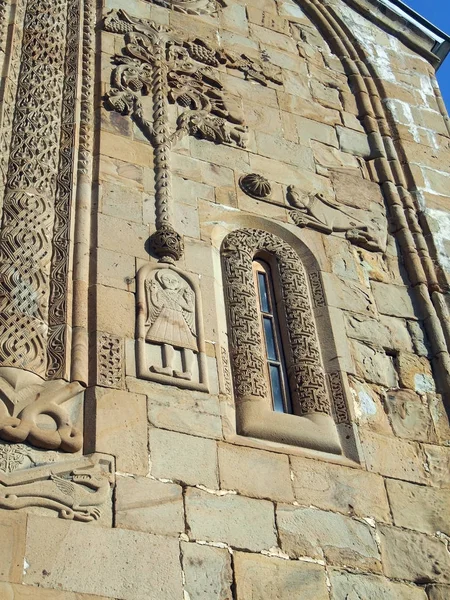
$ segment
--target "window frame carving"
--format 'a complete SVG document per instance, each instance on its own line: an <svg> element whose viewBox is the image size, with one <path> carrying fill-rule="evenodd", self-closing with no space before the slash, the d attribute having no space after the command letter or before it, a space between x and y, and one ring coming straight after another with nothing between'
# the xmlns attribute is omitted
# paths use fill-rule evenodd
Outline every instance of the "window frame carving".
<svg viewBox="0 0 450 600"><path fill-rule="evenodd" d="M239 434L339 454L343 453L333 416L329 392L323 367L306 272L299 256L289 244L277 236L267 231L256 229L237 229L227 235L222 244L222 259L228 323L230 356L233 377L237 416L237 430ZM284 348L291 396L295 414L275 413L272 409L268 384L264 372L263 340L258 320L257 297L252 268L253 262L257 257L270 256L272 268L276 266L280 287L280 298L284 309L286 327Z"/></svg>

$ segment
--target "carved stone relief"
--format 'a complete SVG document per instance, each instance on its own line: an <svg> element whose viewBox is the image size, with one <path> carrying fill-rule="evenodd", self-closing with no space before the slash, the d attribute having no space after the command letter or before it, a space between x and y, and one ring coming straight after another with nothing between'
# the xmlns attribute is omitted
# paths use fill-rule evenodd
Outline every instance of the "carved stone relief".
<svg viewBox="0 0 450 600"><path fill-rule="evenodd" d="M326 305L324 292L321 277L319 272L310 272L309 277L311 288L312 296L315 308L320 308Z"/></svg>
<svg viewBox="0 0 450 600"><path fill-rule="evenodd" d="M34 512L45 514L55 514L64 519L86 522L110 519L111 489L114 481L113 474L114 470L111 457L97 455L59 464L52 464L38 467L28 471L14 471L14 464L21 461L25 454L26 447L22 446L9 450L8 460L3 457L7 454L0 445L0 508L11 510L30 509Z"/></svg>
<svg viewBox="0 0 450 600"><path fill-rule="evenodd" d="M105 19L104 26L107 31L125 34L125 47L122 54L114 57L115 67L111 79L111 88L106 96L106 106L125 115L130 115L154 147L156 228L158 232L164 228L164 235L159 235L157 247L163 260L178 260L184 251L181 243L174 245L173 240L178 235L173 229L170 151L185 135L193 135L213 142L245 146L247 129L244 122L241 99L227 93L221 81L219 68L235 69L244 73L246 78L264 85L269 81L282 84L280 70L267 62L255 61L244 55L237 55L199 39L187 39L183 32L142 19L134 18L122 10L114 10ZM178 104L182 109L175 123L170 124L168 106L169 102ZM151 95L153 106L152 114L147 114L140 97L146 95ZM172 244L168 251L165 247L166 239ZM170 4L188 4L179 0Z"/></svg>
<svg viewBox="0 0 450 600"><path fill-rule="evenodd" d="M261 175L254 173L249 173L251 174L243 175L239 180L239 184L242 190L249 196L259 200L263 200L269 198L272 192L271 184L266 178Z"/></svg>
<svg viewBox="0 0 450 600"><path fill-rule="evenodd" d="M349 414L346 397L344 389L343 375L339 372L328 373L330 389L333 400L334 417L337 424L350 424L351 420Z"/></svg>
<svg viewBox="0 0 450 600"><path fill-rule="evenodd" d="M259 252L267 252L275 258L278 267L281 291L286 319L288 343L287 371L296 414L324 413L330 415L331 409L321 362L318 339L313 316L305 271L298 256L289 245L269 232L259 230L245 229L233 232L224 240L222 248L229 319L230 353L236 393L238 399L253 397L268 397L267 384L264 375L262 349L263 343L257 318L258 310L252 271L252 261Z"/></svg>
<svg viewBox="0 0 450 600"><path fill-rule="evenodd" d="M67 286L69 225L73 164L75 94L77 81L79 6L74 0L29 0L25 11L21 62L14 108L0 237L0 358L3 365L24 368L43 377L57 378L65 375L66 363Z"/></svg>
<svg viewBox="0 0 450 600"><path fill-rule="evenodd" d="M97 383L102 386L116 388L120 389L123 385L123 348L122 340L116 336L112 336L108 334L101 333L97 340Z"/></svg>
<svg viewBox="0 0 450 600"><path fill-rule="evenodd" d="M200 290L192 277L168 263L162 263L157 267L149 265L142 268L138 274L138 320L137 324L138 340L138 376L144 378L188 388L207 391L206 359L204 345L203 327L201 320Z"/></svg>
<svg viewBox="0 0 450 600"><path fill-rule="evenodd" d="M310 196L299 191L291 184L287 189L286 199L293 208L290 212L293 222L300 227L308 227L327 234L343 232L348 241L369 251L384 251L386 248L387 230L386 226L379 217L373 215L367 211L346 207L332 200L326 198L321 194Z"/></svg>
<svg viewBox="0 0 450 600"><path fill-rule="evenodd" d="M223 4L215 0L151 0L154 4L186 14L197 15L212 15L218 12L218 11Z"/></svg>
<svg viewBox="0 0 450 600"><path fill-rule="evenodd" d="M27 442L39 448L76 452L81 449L83 440L81 429L77 427L81 414L83 397L82 393L83 389L78 382L68 383L60 380L45 382L37 376L32 373L9 367L0 367L0 439L17 443Z"/></svg>

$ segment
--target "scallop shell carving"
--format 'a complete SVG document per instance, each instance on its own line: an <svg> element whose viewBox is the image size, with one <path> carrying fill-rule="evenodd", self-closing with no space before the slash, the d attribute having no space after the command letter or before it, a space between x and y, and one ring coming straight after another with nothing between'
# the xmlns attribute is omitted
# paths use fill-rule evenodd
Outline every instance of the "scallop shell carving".
<svg viewBox="0 0 450 600"><path fill-rule="evenodd" d="M248 195L256 199L267 199L271 194L272 190L270 182L266 178L261 175L254 173L244 175L240 178L239 183L242 190Z"/></svg>

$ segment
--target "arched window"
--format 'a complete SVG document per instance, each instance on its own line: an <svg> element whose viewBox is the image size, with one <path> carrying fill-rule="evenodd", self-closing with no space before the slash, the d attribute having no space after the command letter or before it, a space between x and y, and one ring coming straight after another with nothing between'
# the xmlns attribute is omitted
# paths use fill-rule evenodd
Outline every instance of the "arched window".
<svg viewBox="0 0 450 600"><path fill-rule="evenodd" d="M299 257L288 243L267 231L252 229L241 229L228 234L222 245L224 284L228 317L229 348L235 395L238 433L249 436L323 450L337 454L342 452L340 441L331 412L331 404L321 360L318 338L313 315L306 274Z"/></svg>

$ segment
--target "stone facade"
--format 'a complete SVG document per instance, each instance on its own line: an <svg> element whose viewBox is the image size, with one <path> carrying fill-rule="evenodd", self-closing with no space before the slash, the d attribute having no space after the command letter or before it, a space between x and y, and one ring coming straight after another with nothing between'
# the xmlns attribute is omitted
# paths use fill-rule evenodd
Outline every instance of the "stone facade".
<svg viewBox="0 0 450 600"><path fill-rule="evenodd" d="M374 0L108 0L0 0L1 113L0 354L0 600L294 600L442 600L450 598L450 320L447 307L450 235L450 123L434 76L438 62L430 35ZM272 411L252 265L256 256L270 264L280 320L283 361L292 404L290 414Z"/></svg>

